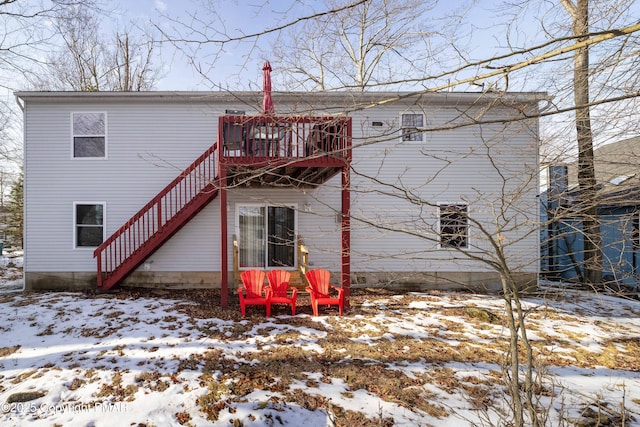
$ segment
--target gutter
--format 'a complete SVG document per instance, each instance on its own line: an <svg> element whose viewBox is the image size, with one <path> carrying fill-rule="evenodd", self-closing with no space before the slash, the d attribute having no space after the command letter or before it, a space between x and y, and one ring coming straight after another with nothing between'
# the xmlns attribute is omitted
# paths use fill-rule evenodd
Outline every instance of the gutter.
<svg viewBox="0 0 640 427"><path fill-rule="evenodd" d="M14 93L15 98L16 102L23 113L25 110L24 104L21 101L19 94L20 93L16 93L18 92Z"/></svg>

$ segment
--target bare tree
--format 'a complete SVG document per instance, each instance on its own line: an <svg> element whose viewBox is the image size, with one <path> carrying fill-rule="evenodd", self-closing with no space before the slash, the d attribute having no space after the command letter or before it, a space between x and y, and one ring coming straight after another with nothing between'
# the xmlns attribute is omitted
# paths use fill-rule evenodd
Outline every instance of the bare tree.
<svg viewBox="0 0 640 427"><path fill-rule="evenodd" d="M590 46L601 45L614 38L637 44L630 36L640 30L636 27L617 26L595 33L589 33L587 11L577 9L588 6L586 0L580 0L576 5L566 0L562 3L572 14L574 26L572 35L556 35L536 45L509 46L509 52L472 62L461 61L459 66L446 69L438 74L418 73L414 76L404 75L418 70L408 68L397 76L385 61L392 58L403 63L409 46L426 46L427 31L417 31L420 39L412 39L411 35L395 32L399 27L391 24L391 3L355 2L344 7L334 6L329 13L309 14L306 19L295 18L286 23L239 35L226 33L224 27L215 34L207 33L204 28L182 27L192 37L164 34L173 44L197 47L192 52L198 53L198 48L206 44L220 47L243 39L251 43L266 35L293 27L299 33L316 35L307 45L289 42L287 52L293 63L286 67L297 75L296 86L320 91L338 87L362 90L377 86L405 82L420 83L429 88L413 93L417 95L448 89L471 82L480 77L502 79L503 86L484 87L487 94L478 93L478 98L495 96L495 105L500 105L505 99L501 94L513 87L519 71L533 69L560 60L565 64L567 55L574 54L577 66L563 69L574 71L575 100L571 106L562 105L541 113L519 105L511 106L509 117L493 117L461 110L455 122L423 127L422 132L442 132L465 127L497 124L522 125L521 131L525 133L532 117L576 112L576 119L571 124L578 128L579 151L583 156L592 157L593 145L589 113L592 106L612 104L616 100L629 100L638 96L637 87L631 84L628 93L599 92L604 96L591 101L584 71L589 68L588 56L583 58ZM453 247L451 262L455 264L470 261L482 263L500 276L510 337L504 365L510 408L509 421L517 425L545 425L536 401L535 360L526 329L526 311L521 302L521 292L516 273L527 260L515 259L511 255L525 238L539 232L534 223L538 206L522 206L523 201L531 201L531 192L537 190L537 171L528 164L524 171L511 164L498 162L503 145L497 144L508 134L483 135L480 144L465 152L452 152L439 159L426 148L421 155L441 163L429 176L414 176L416 182L404 181L411 174L390 177L383 174L385 153L380 154L380 176L360 174L361 179L370 183L372 190L397 199L410 215L401 222L361 216L352 212L354 222L374 229L404 234L431 243L421 254L411 254L415 259L428 260L435 256L432 248L442 237L432 214L440 207L420 192L432 180L441 179L450 167L477 153L491 166L495 187L492 191L470 189L465 201L480 207L464 217L475 230L476 242L471 249ZM593 239L594 263L587 266L593 273L590 280L597 281L599 240ZM624 59L624 67L636 60L626 49L615 50L608 55ZM582 162L584 186L595 188L595 183L588 178L594 163ZM339 45L348 55L349 61L341 62L330 51ZM362 140L356 150L381 144L384 138ZM189 59L205 75L201 59L194 55ZM434 79L452 80L436 87L428 87ZM563 81L551 87L565 89L569 84ZM195 24L204 23L204 17L193 15ZM597 221L584 226L595 233ZM341 20L341 11L349 9L350 15ZM428 56L423 50L416 62ZM591 211L587 216L596 221L597 216ZM372 4L383 5L377 9L369 9ZM322 39L323 34L332 34L332 38ZM377 28L381 33L367 33ZM606 69L604 61L596 64ZM468 77L457 77L467 71ZM619 77L609 68L611 76ZM282 65L288 59L283 54ZM587 200L597 200L592 194ZM353 172L360 173L356 165ZM361 105L353 108L368 108Z"/></svg>
<svg viewBox="0 0 640 427"><path fill-rule="evenodd" d="M70 7L58 16L55 22L56 33L63 39L64 50L52 56L49 67L51 74L43 75L41 81L41 86L49 85L53 88L60 90L67 88L78 91L99 91L105 79L105 67L103 55L106 46L98 36L99 20L92 12L83 7Z"/></svg>
<svg viewBox="0 0 640 427"><path fill-rule="evenodd" d="M69 8L81 5L87 8L95 8L97 3L93 0L41 0L30 2L23 2L15 0L0 0L0 20L3 25L4 32L0 45L0 68L3 72L3 80L0 84L9 89L14 89L17 82L22 82L24 78L31 78L34 74L38 74L38 70L46 54L52 47L52 36L48 22Z"/></svg>
<svg viewBox="0 0 640 427"><path fill-rule="evenodd" d="M159 75L158 70L153 67L153 60L155 52L155 43L148 35L145 40L140 41L133 39L130 29L123 32L115 34L116 46L114 50L111 54L113 63L113 72L109 74L112 81L109 86L114 90L125 91L140 91L153 89Z"/></svg>
<svg viewBox="0 0 640 427"><path fill-rule="evenodd" d="M576 108L575 113L575 123L577 132L578 152L578 182L580 189L580 196L585 206L583 210L582 225L584 236L584 277L587 282L594 284L600 283L602 279L602 265L600 221L599 222L593 149L593 138L590 115L589 78L590 74L589 65L589 48L586 46L574 51L574 66L573 89ZM575 3L571 0L561 0L562 4L571 18L573 25L573 34L578 42L588 39L589 29L589 0L579 0Z"/></svg>
<svg viewBox="0 0 640 427"><path fill-rule="evenodd" d="M163 35L163 42L173 46L211 87L242 89L247 84L240 74L247 71L248 64L253 67L253 56L263 54L260 43L264 46L289 28L300 29L305 23L321 19L340 13L345 13L360 6L371 2L371 0L353 0L332 7L323 2L319 6L315 3L301 2L297 0L281 1L276 4L268 0L246 6L248 13L245 28L229 28L226 18L220 10L220 6L212 2L203 2L197 11L186 12L186 16L175 17L166 15L162 16L165 22L153 25ZM234 75L227 74L220 76L217 72L218 65L225 57L228 52L237 58L238 73ZM268 8L276 6L279 12L270 14L270 19L264 19ZM270 51L267 57L271 59L273 52ZM275 49L283 49L279 44ZM289 53L296 55L295 50Z"/></svg>
<svg viewBox="0 0 640 427"><path fill-rule="evenodd" d="M52 55L46 67L48 72L39 76L36 86L40 88L64 90L91 91L111 90L132 91L148 90L153 88L158 78L158 73L153 64L155 44L151 37L144 35L145 39L139 39L133 35L133 29L126 29L121 32L115 32L111 38L102 38L98 30L102 25L102 20L90 9L80 5L65 9L55 20L57 37L63 39L63 48Z"/></svg>
<svg viewBox="0 0 640 427"><path fill-rule="evenodd" d="M383 0L371 0L346 9L349 2L342 0L329 1L329 7L340 11L285 29L273 43L271 51L274 60L288 77L287 86L293 89L303 88L308 90L317 91L339 88L353 89L361 91L377 86L388 86L390 82L422 75L429 65L428 60L433 57L430 47L430 36L436 31L427 27L427 13L435 7L436 2L413 0L402 2Z"/></svg>
<svg viewBox="0 0 640 427"><path fill-rule="evenodd" d="M13 0L0 0L0 23L4 29L0 42L0 87L9 95L11 91L23 86L40 74L44 60L48 53L53 47L51 27L47 24L55 17L73 5L82 5L87 8L96 8L95 0L41 0L28 2ZM17 171L22 162L21 145L21 137L19 127L21 115L12 99L0 102L0 163L3 170Z"/></svg>
<svg viewBox="0 0 640 427"><path fill-rule="evenodd" d="M546 247L552 265L561 262L565 266L551 265L552 269L565 269L564 277L574 275L579 282L599 285L602 281L603 272L612 261L604 256L603 230L611 226L601 222L602 208L607 209L603 194L604 187L612 186L601 174L602 162L594 161L594 150L607 144L636 136L638 131L638 76L635 70L640 47L636 31L607 42L585 45L560 61L547 64L547 78L540 79L540 86L555 88L555 103L563 109L547 123L546 148L552 148L543 159L557 173L554 163L569 163L576 166L569 169L569 184L560 193L556 187L552 203L557 205L562 201L572 200L570 210L552 209L550 229L557 227L556 236L568 250L565 255L552 252L558 240ZM637 25L637 10L633 11L634 3L629 1L604 2L599 0L583 1L564 0L556 4L546 2L544 13L540 13L540 26L547 38L583 41L596 39L603 32L616 28ZM529 2L524 4L536 6L538 2ZM629 193L629 200L635 198Z"/></svg>

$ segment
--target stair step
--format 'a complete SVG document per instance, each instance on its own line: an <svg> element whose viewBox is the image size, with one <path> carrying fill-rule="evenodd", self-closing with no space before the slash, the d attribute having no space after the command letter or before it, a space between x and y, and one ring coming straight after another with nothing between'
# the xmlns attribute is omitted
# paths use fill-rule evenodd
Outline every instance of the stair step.
<svg viewBox="0 0 640 427"><path fill-rule="evenodd" d="M105 291L122 281L177 232L202 209L217 196L218 192L213 183L216 179L216 170L215 163L218 144L214 144L207 150L128 221L95 249L93 254L97 261L97 287Z"/></svg>
<svg viewBox="0 0 640 427"><path fill-rule="evenodd" d="M306 291L305 289L307 285L306 280L305 278L304 280L300 271L292 271L291 274L290 283L289 283L292 287L296 288L300 291Z"/></svg>

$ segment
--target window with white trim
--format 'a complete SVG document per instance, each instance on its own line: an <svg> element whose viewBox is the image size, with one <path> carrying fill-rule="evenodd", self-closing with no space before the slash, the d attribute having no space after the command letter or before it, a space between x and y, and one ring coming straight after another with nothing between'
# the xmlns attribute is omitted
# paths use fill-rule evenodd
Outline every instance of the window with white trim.
<svg viewBox="0 0 640 427"><path fill-rule="evenodd" d="M295 266L296 259L296 216L294 207L282 206L248 205L237 205L237 219L239 238L239 264L241 268L286 268Z"/></svg>
<svg viewBox="0 0 640 427"><path fill-rule="evenodd" d="M401 123L402 141L423 141L424 118L424 114L407 113L403 113L401 117Z"/></svg>
<svg viewBox="0 0 640 427"><path fill-rule="evenodd" d="M106 113L102 112L72 112L73 158L106 158Z"/></svg>
<svg viewBox="0 0 640 427"><path fill-rule="evenodd" d="M469 228L468 219L468 206L465 204L439 204L439 242L441 248L468 248L468 232Z"/></svg>
<svg viewBox="0 0 640 427"><path fill-rule="evenodd" d="M75 247L87 247L91 248L98 247L105 240L104 231L104 203L84 203L78 202L74 204L74 241Z"/></svg>

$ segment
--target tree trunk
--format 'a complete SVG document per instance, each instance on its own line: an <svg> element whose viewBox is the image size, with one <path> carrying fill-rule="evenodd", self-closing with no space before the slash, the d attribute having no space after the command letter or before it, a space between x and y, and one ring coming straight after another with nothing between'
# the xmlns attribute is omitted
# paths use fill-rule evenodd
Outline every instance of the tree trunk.
<svg viewBox="0 0 640 427"><path fill-rule="evenodd" d="M584 278L587 283L597 284L602 282L602 265L600 221L598 215L597 193L594 162L593 141L591 126L589 99L589 56L588 47L584 47L575 51L574 58L574 93L578 150L578 182L580 194L584 249ZM579 42L588 39L589 26L588 22L589 0L577 0L577 6L567 0L562 0L563 4L571 16L573 23L573 32Z"/></svg>

